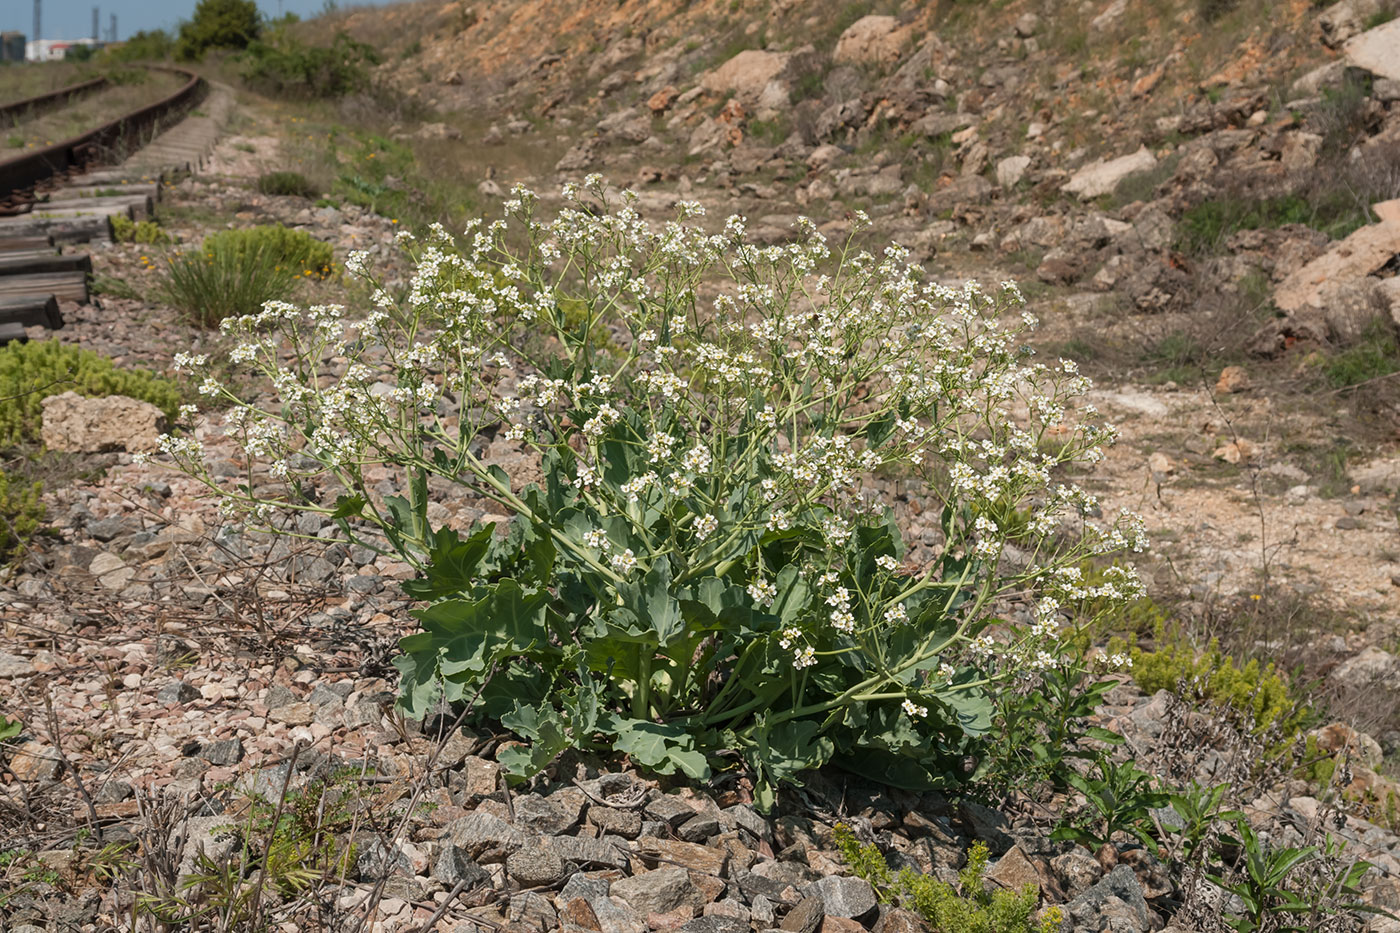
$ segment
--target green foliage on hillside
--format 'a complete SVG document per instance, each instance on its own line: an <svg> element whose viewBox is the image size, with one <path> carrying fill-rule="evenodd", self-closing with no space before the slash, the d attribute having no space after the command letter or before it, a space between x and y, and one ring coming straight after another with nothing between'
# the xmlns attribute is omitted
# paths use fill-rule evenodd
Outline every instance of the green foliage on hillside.
<svg viewBox="0 0 1400 933"><path fill-rule="evenodd" d="M175 56L182 61L199 60L209 49L243 49L259 37L263 20L254 0L200 0L191 19L181 24L174 50Z"/></svg>

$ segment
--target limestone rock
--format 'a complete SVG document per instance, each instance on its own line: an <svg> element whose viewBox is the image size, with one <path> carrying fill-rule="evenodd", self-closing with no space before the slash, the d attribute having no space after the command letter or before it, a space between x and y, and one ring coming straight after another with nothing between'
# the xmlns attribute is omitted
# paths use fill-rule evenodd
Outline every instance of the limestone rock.
<svg viewBox="0 0 1400 933"><path fill-rule="evenodd" d="M1329 674L1329 680L1335 685L1344 689L1357 690L1372 688L1389 683L1400 671L1400 659L1386 651L1372 646L1341 663Z"/></svg>
<svg viewBox="0 0 1400 933"><path fill-rule="evenodd" d="M1400 81L1400 19L1393 19L1348 40L1343 51L1351 64L1368 71L1380 78Z"/></svg>
<svg viewBox="0 0 1400 933"><path fill-rule="evenodd" d="M1296 312L1306 307L1323 308L1323 290L1327 284L1345 282L1371 275L1381 269L1400 252L1400 222L1388 221L1359 228L1321 256L1289 275L1275 290L1274 303L1285 312Z"/></svg>
<svg viewBox="0 0 1400 933"><path fill-rule="evenodd" d="M166 429L166 419L160 409L150 403L118 395L96 398L86 398L71 391L45 398L42 403L42 441L51 450L86 453L110 451L146 452L156 449L160 435Z"/></svg>
<svg viewBox="0 0 1400 933"><path fill-rule="evenodd" d="M1099 160L1081 169L1062 187L1062 191L1076 195L1083 200L1090 200L1104 194L1111 193L1123 179L1133 174L1152 169L1157 163L1155 158L1145 146L1130 155L1107 161Z"/></svg>
<svg viewBox="0 0 1400 933"><path fill-rule="evenodd" d="M838 63L870 64L885 65L896 61L908 35L908 31L900 28L897 17L885 15L867 15L858 20L846 29L838 39L833 55L833 60Z"/></svg>
<svg viewBox="0 0 1400 933"><path fill-rule="evenodd" d="M750 49L741 52L703 77L701 83L705 90L718 94L732 92L739 97L753 102L764 95L769 84L779 80L787 70L792 53Z"/></svg>
<svg viewBox="0 0 1400 933"><path fill-rule="evenodd" d="M1031 162L1030 156L1011 156L1001 160L997 163L995 171L998 184L1005 188L1014 187L1023 177Z"/></svg>

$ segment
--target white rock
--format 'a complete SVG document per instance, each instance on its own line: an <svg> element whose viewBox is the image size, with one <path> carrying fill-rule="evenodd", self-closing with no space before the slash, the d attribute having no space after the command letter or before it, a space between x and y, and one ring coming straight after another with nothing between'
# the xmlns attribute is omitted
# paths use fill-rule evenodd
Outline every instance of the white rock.
<svg viewBox="0 0 1400 933"><path fill-rule="evenodd" d="M1105 194L1111 193L1123 179L1133 174L1152 169L1158 162L1145 145L1133 154L1108 161L1099 160L1081 169L1062 187L1062 191L1076 195L1085 201Z"/></svg>
<svg viewBox="0 0 1400 933"><path fill-rule="evenodd" d="M1380 25L1350 39L1344 46L1344 53L1351 64L1364 69L1383 79L1400 80L1400 17Z"/></svg>
<svg viewBox="0 0 1400 933"><path fill-rule="evenodd" d="M1012 188L1021 180L1032 160L1027 156L1012 156L1003 159L998 162L995 170L998 183L1005 188Z"/></svg>
<svg viewBox="0 0 1400 933"><path fill-rule="evenodd" d="M147 402L118 395L96 398L85 398L71 391L43 399L41 436L45 446L52 450L89 453L118 450L137 452L154 450L165 427L165 417L159 408Z"/></svg>

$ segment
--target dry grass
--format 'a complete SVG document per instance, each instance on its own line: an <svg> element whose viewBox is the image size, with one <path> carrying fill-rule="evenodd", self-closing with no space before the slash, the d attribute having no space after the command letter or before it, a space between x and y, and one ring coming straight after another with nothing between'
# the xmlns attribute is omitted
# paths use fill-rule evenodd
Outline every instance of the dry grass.
<svg viewBox="0 0 1400 933"><path fill-rule="evenodd" d="M25 149L48 145L73 137L143 105L153 103L177 90L185 82L181 76L162 72L148 72L145 80L111 87L87 97L64 109L18 123L6 133L5 145L11 149Z"/></svg>
<svg viewBox="0 0 1400 933"><path fill-rule="evenodd" d="M14 64L0 65L0 104L5 104L57 90L97 76L93 68L75 63L51 62L50 63Z"/></svg>

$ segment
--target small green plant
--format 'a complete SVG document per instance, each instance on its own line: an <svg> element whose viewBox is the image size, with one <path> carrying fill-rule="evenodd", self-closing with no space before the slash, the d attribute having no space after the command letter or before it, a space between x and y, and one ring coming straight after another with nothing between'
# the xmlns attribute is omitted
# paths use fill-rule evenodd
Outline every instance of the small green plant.
<svg viewBox="0 0 1400 933"><path fill-rule="evenodd" d="M158 288L160 297L183 314L189 322L204 327L216 327L224 319L254 312L269 301L284 300L292 294L301 273L272 253L261 250L239 251L230 248L188 253L177 253L167 258Z"/></svg>
<svg viewBox="0 0 1400 933"><path fill-rule="evenodd" d="M1074 841L1095 850L1110 843L1121 833L1134 837L1154 853L1158 846L1153 834L1150 811L1166 805L1170 799L1169 793L1157 787L1155 779L1129 762L1115 763L1108 755L1099 755L1094 766L1098 774L1069 772L1066 781L1086 798L1088 809L1084 814L1057 827L1050 838L1059 841Z"/></svg>
<svg viewBox="0 0 1400 933"><path fill-rule="evenodd" d="M1198 654L1187 642L1169 641L1156 651L1133 650L1133 676L1138 685L1150 694L1160 690L1179 690L1184 685L1214 705L1231 707L1249 713L1256 732L1278 726L1282 742L1290 742L1301 727L1307 715L1306 709L1292 698L1287 681L1272 664L1262 665L1255 658L1237 668L1235 659L1223 652L1214 639L1205 652Z"/></svg>
<svg viewBox="0 0 1400 933"><path fill-rule="evenodd" d="M171 237L155 220L142 220L138 222L121 215L116 215L111 218L112 235L115 241L148 245L165 245L173 242Z"/></svg>
<svg viewBox="0 0 1400 933"><path fill-rule="evenodd" d="M1302 933L1319 928L1314 921L1326 916L1359 912L1384 913L1360 904L1358 884L1372 866L1366 861L1341 862L1342 848L1329 837L1324 846L1271 847L1264 843L1245 817L1235 819L1240 854L1235 872L1207 875L1212 882L1239 898L1244 910L1226 912L1225 918L1228 925L1238 933L1261 933L1265 931L1296 931Z"/></svg>
<svg viewBox="0 0 1400 933"><path fill-rule="evenodd" d="M95 274L92 279L90 285L90 292L94 295L100 295L125 299L141 299L141 294L127 280L104 274Z"/></svg>
<svg viewBox="0 0 1400 933"><path fill-rule="evenodd" d="M1354 345L1327 355L1320 364L1321 371L1328 384L1334 388L1341 389L1357 386L1400 371L1400 346L1388 321L1377 316Z"/></svg>
<svg viewBox="0 0 1400 933"><path fill-rule="evenodd" d="M0 743L6 742L16 737L21 734L23 727L23 723L17 719L10 720L4 715L0 713ZM1 473L0 477L4 477Z"/></svg>
<svg viewBox="0 0 1400 933"><path fill-rule="evenodd" d="M91 351L55 341L35 341L28 343L12 343L0 348L0 449L40 441L42 398L71 391L87 397L122 395L150 402L162 410L171 422L175 420L180 399L179 387L168 380L136 368L116 368L110 360Z"/></svg>
<svg viewBox="0 0 1400 933"><path fill-rule="evenodd" d="M295 276L325 278L335 271L332 247L300 230L290 229L279 224L220 231L205 238L202 249L207 259L220 254L239 257L260 256L276 265L286 268Z"/></svg>
<svg viewBox="0 0 1400 933"><path fill-rule="evenodd" d="M1031 917L1038 899L1038 893L1033 884L1015 892L999 888L989 892L983 882L990 856L985 844L979 841L968 852L966 865L959 873L958 887L909 869L893 872L877 846L860 843L845 823L834 826L834 837L839 850L854 875L869 882L882 902L897 904L918 913L933 930L966 933L1058 933L1062 919L1058 908L1049 909L1038 924Z"/></svg>
<svg viewBox="0 0 1400 933"><path fill-rule="evenodd" d="M4 562L21 553L31 538L38 530L45 516L45 510L41 501L42 484L38 482L27 483L12 479L4 470L0 470L0 562ZM0 740L6 739L4 718L0 716Z"/></svg>
<svg viewBox="0 0 1400 933"><path fill-rule="evenodd" d="M262 194L314 198L318 193L314 185L302 174L292 171L276 171L261 175L257 181L257 188Z"/></svg>
<svg viewBox="0 0 1400 933"><path fill-rule="evenodd" d="M1231 790L1228 784L1205 787L1194 781L1189 786L1170 793L1170 804L1178 819L1174 825L1165 827L1173 836L1171 848L1183 863L1212 857L1210 842L1220 822L1232 822L1244 816L1240 811L1224 809L1225 796Z"/></svg>

